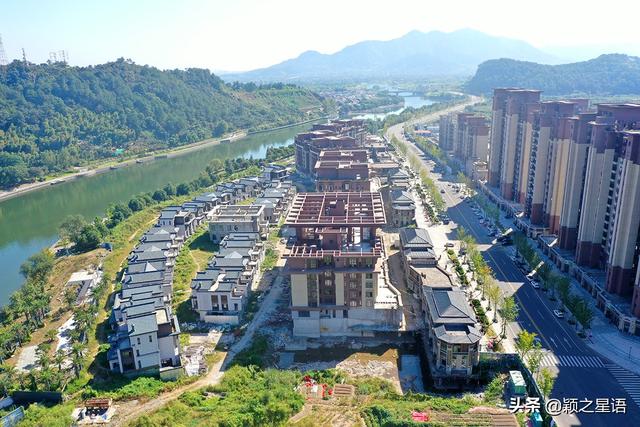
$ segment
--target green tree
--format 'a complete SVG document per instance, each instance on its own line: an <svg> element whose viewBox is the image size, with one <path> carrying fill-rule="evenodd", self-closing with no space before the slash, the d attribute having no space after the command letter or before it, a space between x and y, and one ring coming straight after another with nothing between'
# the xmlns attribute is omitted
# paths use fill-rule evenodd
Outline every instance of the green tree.
<svg viewBox="0 0 640 427"><path fill-rule="evenodd" d="M502 305L500 313L502 318L502 322L501 333L502 338L506 338L506 327L508 323L516 320L518 315L519 309L517 305L513 296L509 296L502 300Z"/></svg>
<svg viewBox="0 0 640 427"><path fill-rule="evenodd" d="M534 377L535 378L537 377L539 368L540 368L541 361L544 355L544 352L540 343L536 342L531 349L526 360L526 364L528 368Z"/></svg>
<svg viewBox="0 0 640 427"><path fill-rule="evenodd" d="M44 249L31 257L21 265L20 270L21 273L25 278L44 283L53 269L55 260L53 253L48 249Z"/></svg>
<svg viewBox="0 0 640 427"><path fill-rule="evenodd" d="M190 185L186 183L182 183L177 186L176 193L179 196L186 195L190 193L191 191Z"/></svg>
<svg viewBox="0 0 640 427"><path fill-rule="evenodd" d="M538 383L540 390L545 398L549 397L553 389L555 382L555 377L551 371L545 367L540 370Z"/></svg>
<svg viewBox="0 0 640 427"><path fill-rule="evenodd" d="M488 310L491 310L491 303L495 307L494 313L493 322L496 323L497 319L498 306L500 302L501 296L502 298L502 293L499 287L493 278L486 284L486 293L489 303Z"/></svg>
<svg viewBox="0 0 640 427"><path fill-rule="evenodd" d="M44 335L48 343L52 343L57 337L57 331L54 329L50 329L46 331Z"/></svg>
<svg viewBox="0 0 640 427"><path fill-rule="evenodd" d="M65 219L59 228L59 234L62 239L73 243L77 242L79 236L83 228L86 226L87 222L82 215L68 215Z"/></svg>
<svg viewBox="0 0 640 427"><path fill-rule="evenodd" d="M534 348L535 339L537 335L536 333L527 331L523 329L519 332L517 337L515 341L515 345L516 351L519 355L522 360L526 362L529 352Z"/></svg>

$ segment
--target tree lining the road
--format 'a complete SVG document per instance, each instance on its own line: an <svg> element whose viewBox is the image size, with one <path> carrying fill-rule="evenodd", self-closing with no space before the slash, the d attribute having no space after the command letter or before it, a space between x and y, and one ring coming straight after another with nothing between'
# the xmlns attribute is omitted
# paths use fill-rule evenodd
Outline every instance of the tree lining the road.
<svg viewBox="0 0 640 427"><path fill-rule="evenodd" d="M594 316L593 312L588 301L584 298L575 294L571 290L571 283L570 278L566 275L556 271L547 263L542 261L536 250L530 245L526 236L519 232L514 234L513 240L517 251L539 278L542 282L542 286L544 290L549 291L551 301L556 301L556 292L561 303L561 309L565 308L571 313L572 317L568 320L573 323L574 319L577 327L579 325L583 328L580 334L585 334L584 330L589 329Z"/></svg>

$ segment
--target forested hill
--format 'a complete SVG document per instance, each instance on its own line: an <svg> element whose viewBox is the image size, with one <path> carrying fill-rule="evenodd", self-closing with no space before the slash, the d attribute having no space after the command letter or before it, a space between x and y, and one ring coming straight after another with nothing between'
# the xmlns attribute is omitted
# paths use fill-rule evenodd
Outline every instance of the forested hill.
<svg viewBox="0 0 640 427"><path fill-rule="evenodd" d="M323 100L311 91L292 85L276 84L257 86L253 83L228 85L207 70L195 69L163 71L121 59L115 62L89 67L71 67L61 63L35 65L16 61L0 68L0 187L8 187L42 178L48 174L69 169L92 160L153 149L171 147L221 135L235 129L257 130L287 124L321 115Z"/></svg>
<svg viewBox="0 0 640 427"><path fill-rule="evenodd" d="M476 74L466 85L466 89L473 93L489 93L494 87L523 87L543 90L545 95L560 95L579 94L602 95L617 95L640 94L640 57L636 57L619 54L607 54L588 61L558 65L546 65L509 59L488 60L479 65Z"/></svg>

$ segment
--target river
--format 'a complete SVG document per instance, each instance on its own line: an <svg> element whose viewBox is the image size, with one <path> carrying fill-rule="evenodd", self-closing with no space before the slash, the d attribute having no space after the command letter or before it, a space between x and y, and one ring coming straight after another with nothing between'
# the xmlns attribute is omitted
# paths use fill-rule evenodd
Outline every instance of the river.
<svg viewBox="0 0 640 427"><path fill-rule="evenodd" d="M359 115L352 117L358 119L363 119L382 120L387 116L393 114L398 114L405 110L405 109L409 107L418 108L425 106L431 105L437 102L433 100L419 96L414 95L409 93L404 93L402 92L397 95L404 97L404 103L403 107L395 110L382 113L367 113Z"/></svg>
<svg viewBox="0 0 640 427"><path fill-rule="evenodd" d="M176 184L195 179L211 160L243 157L263 158L268 147L278 147L292 144L294 135L309 128L311 123L252 135L227 144L213 145L181 155L130 166L89 177L85 177L37 190L0 202L0 305L6 304L11 294L24 282L18 267L30 256L55 242L59 225L69 214L80 214L88 218L103 214L110 204L129 200L134 194L154 190L170 182Z"/></svg>

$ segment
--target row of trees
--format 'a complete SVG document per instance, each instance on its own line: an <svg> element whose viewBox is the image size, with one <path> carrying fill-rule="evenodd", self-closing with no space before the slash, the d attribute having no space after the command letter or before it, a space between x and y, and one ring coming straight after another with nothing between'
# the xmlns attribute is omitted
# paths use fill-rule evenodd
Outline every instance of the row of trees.
<svg viewBox="0 0 640 427"><path fill-rule="evenodd" d="M521 233L515 233L514 238L514 244L518 252L540 279L543 289L548 292L552 301L560 300L562 309L567 308L572 316L568 321L579 325L584 329L589 329L594 316L594 314L587 300L571 292L571 282L569 277L561 273L554 271L547 263L543 262L537 252L529 243L525 235Z"/></svg>
<svg viewBox="0 0 640 427"><path fill-rule="evenodd" d="M505 297L499 287L492 270L487 264L481 253L477 248L477 244L473 236L466 232L464 228L460 226L457 229L457 236L461 243L461 247L465 250L469 265L473 266L475 278L481 291L481 300L488 300L488 306L487 311L494 310L493 323L498 323L497 315L500 314L501 320L501 330L500 334L502 338L506 338L506 328L509 323L516 320L519 312L519 308L513 296Z"/></svg>
<svg viewBox="0 0 640 427"><path fill-rule="evenodd" d="M441 212L445 209L446 205L434 181L430 178L429 174L420 158L410 151L408 145L397 138L394 135L391 140L391 143L403 158L407 158L412 169L419 174L422 186L425 188L429 201L436 213ZM435 221L437 218L431 218Z"/></svg>

